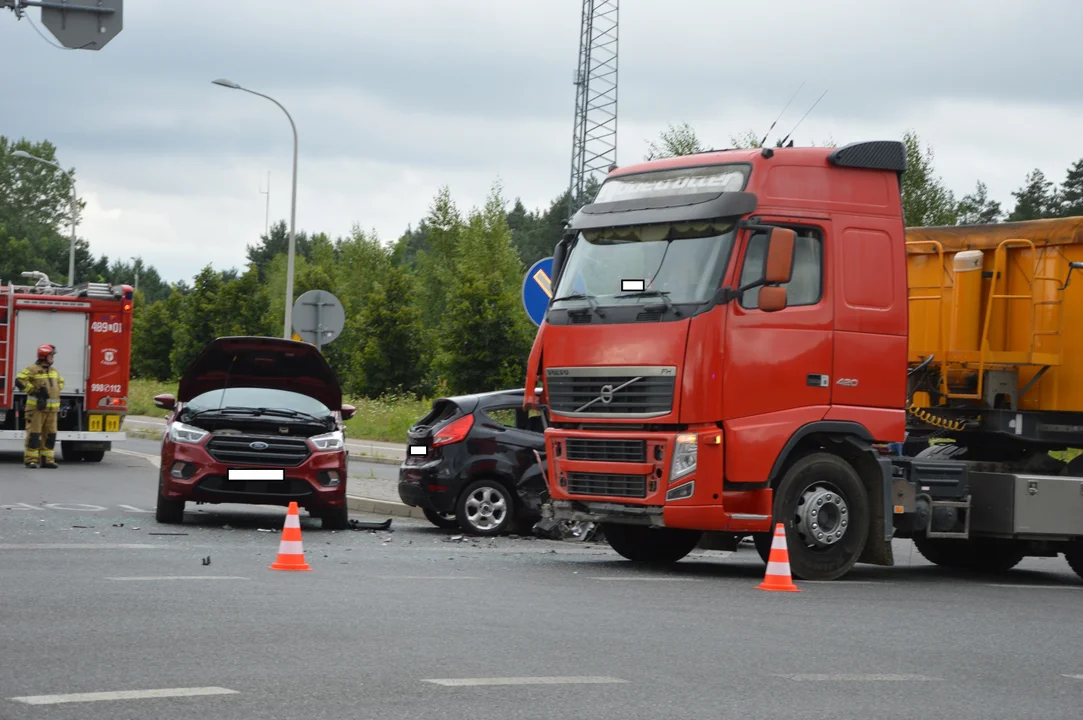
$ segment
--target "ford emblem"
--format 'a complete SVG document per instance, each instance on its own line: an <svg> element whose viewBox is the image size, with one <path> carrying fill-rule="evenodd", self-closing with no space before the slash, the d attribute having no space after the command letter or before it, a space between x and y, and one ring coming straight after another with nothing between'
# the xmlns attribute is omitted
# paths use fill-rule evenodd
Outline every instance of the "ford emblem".
<svg viewBox="0 0 1083 720"><path fill-rule="evenodd" d="M266 443L261 441L257 441L250 444L250 448L256 450L265 450L270 446Z"/></svg>

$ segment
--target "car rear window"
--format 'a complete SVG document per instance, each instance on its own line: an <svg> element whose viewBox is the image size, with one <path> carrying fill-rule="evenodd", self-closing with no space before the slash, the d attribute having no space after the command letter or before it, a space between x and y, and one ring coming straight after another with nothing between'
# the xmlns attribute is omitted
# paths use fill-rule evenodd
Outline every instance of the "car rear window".
<svg viewBox="0 0 1083 720"><path fill-rule="evenodd" d="M461 413L460 408L454 403L447 400L435 402L432 410L428 414L418 421L415 427L434 427L450 420Z"/></svg>

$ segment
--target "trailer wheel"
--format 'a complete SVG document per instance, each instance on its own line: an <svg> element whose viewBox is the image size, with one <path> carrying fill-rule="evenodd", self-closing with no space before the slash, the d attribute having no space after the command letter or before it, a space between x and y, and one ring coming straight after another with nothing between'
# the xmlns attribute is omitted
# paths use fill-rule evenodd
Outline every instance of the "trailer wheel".
<svg viewBox="0 0 1083 720"><path fill-rule="evenodd" d="M936 538L928 538L923 535L915 535L913 541L920 554L932 563L945 568L990 574L1001 574L1009 571L1021 562L1026 556L1026 548L1022 542L993 538L975 538L967 540L959 540Z"/></svg>
<svg viewBox="0 0 1083 720"><path fill-rule="evenodd" d="M606 540L612 548L623 557L634 562L663 564L674 563L686 557L698 544L704 534L698 531L668 528L650 528L645 526L608 523L602 523L602 531Z"/></svg>
<svg viewBox="0 0 1083 720"><path fill-rule="evenodd" d="M792 575L805 580L834 580L846 574L857 561L864 548L868 533L869 514L867 493L858 473L847 461L836 455L820 452L802 457L787 470L775 493L774 521L783 523L786 530L788 552ZM771 547L761 539L757 546L761 555Z"/></svg>
<svg viewBox="0 0 1083 720"><path fill-rule="evenodd" d="M1083 580L1083 539L1077 538L1067 546L1064 554L1067 561L1072 570Z"/></svg>

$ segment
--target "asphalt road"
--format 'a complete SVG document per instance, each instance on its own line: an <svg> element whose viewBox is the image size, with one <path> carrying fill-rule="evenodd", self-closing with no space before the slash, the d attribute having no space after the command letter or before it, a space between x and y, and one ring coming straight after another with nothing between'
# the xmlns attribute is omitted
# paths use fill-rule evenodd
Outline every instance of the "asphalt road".
<svg viewBox="0 0 1083 720"><path fill-rule="evenodd" d="M1083 584L1061 559L1031 559L1004 577L956 577L929 565L898 543L899 568L860 568L838 583L800 583L802 594L766 593L755 589L765 569L754 552L698 553L664 572L633 568L605 547L517 538L471 541L411 520L395 520L391 532L329 531L302 517L309 573L269 571L277 550L283 510L232 506L190 508L185 526L158 527L153 520L154 471L144 456L110 453L104 463L25 472L17 456L0 457L0 719L148 718L235 720L253 718L587 718L906 718L922 717L1078 719L1083 701ZM131 442L128 450L152 454L157 444Z"/></svg>

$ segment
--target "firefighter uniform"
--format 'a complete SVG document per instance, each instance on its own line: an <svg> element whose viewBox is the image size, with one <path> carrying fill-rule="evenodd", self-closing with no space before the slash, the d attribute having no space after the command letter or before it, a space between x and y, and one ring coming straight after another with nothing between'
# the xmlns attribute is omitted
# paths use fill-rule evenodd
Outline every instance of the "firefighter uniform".
<svg viewBox="0 0 1083 720"><path fill-rule="evenodd" d="M37 361L19 373L15 380L16 387L27 394L25 410L26 420L25 424L26 434L24 454L24 464L30 468L43 467L56 469L55 446L57 431L57 422L60 406L60 393L64 386L64 380L53 366L54 348L50 345L44 345L38 348Z"/></svg>

